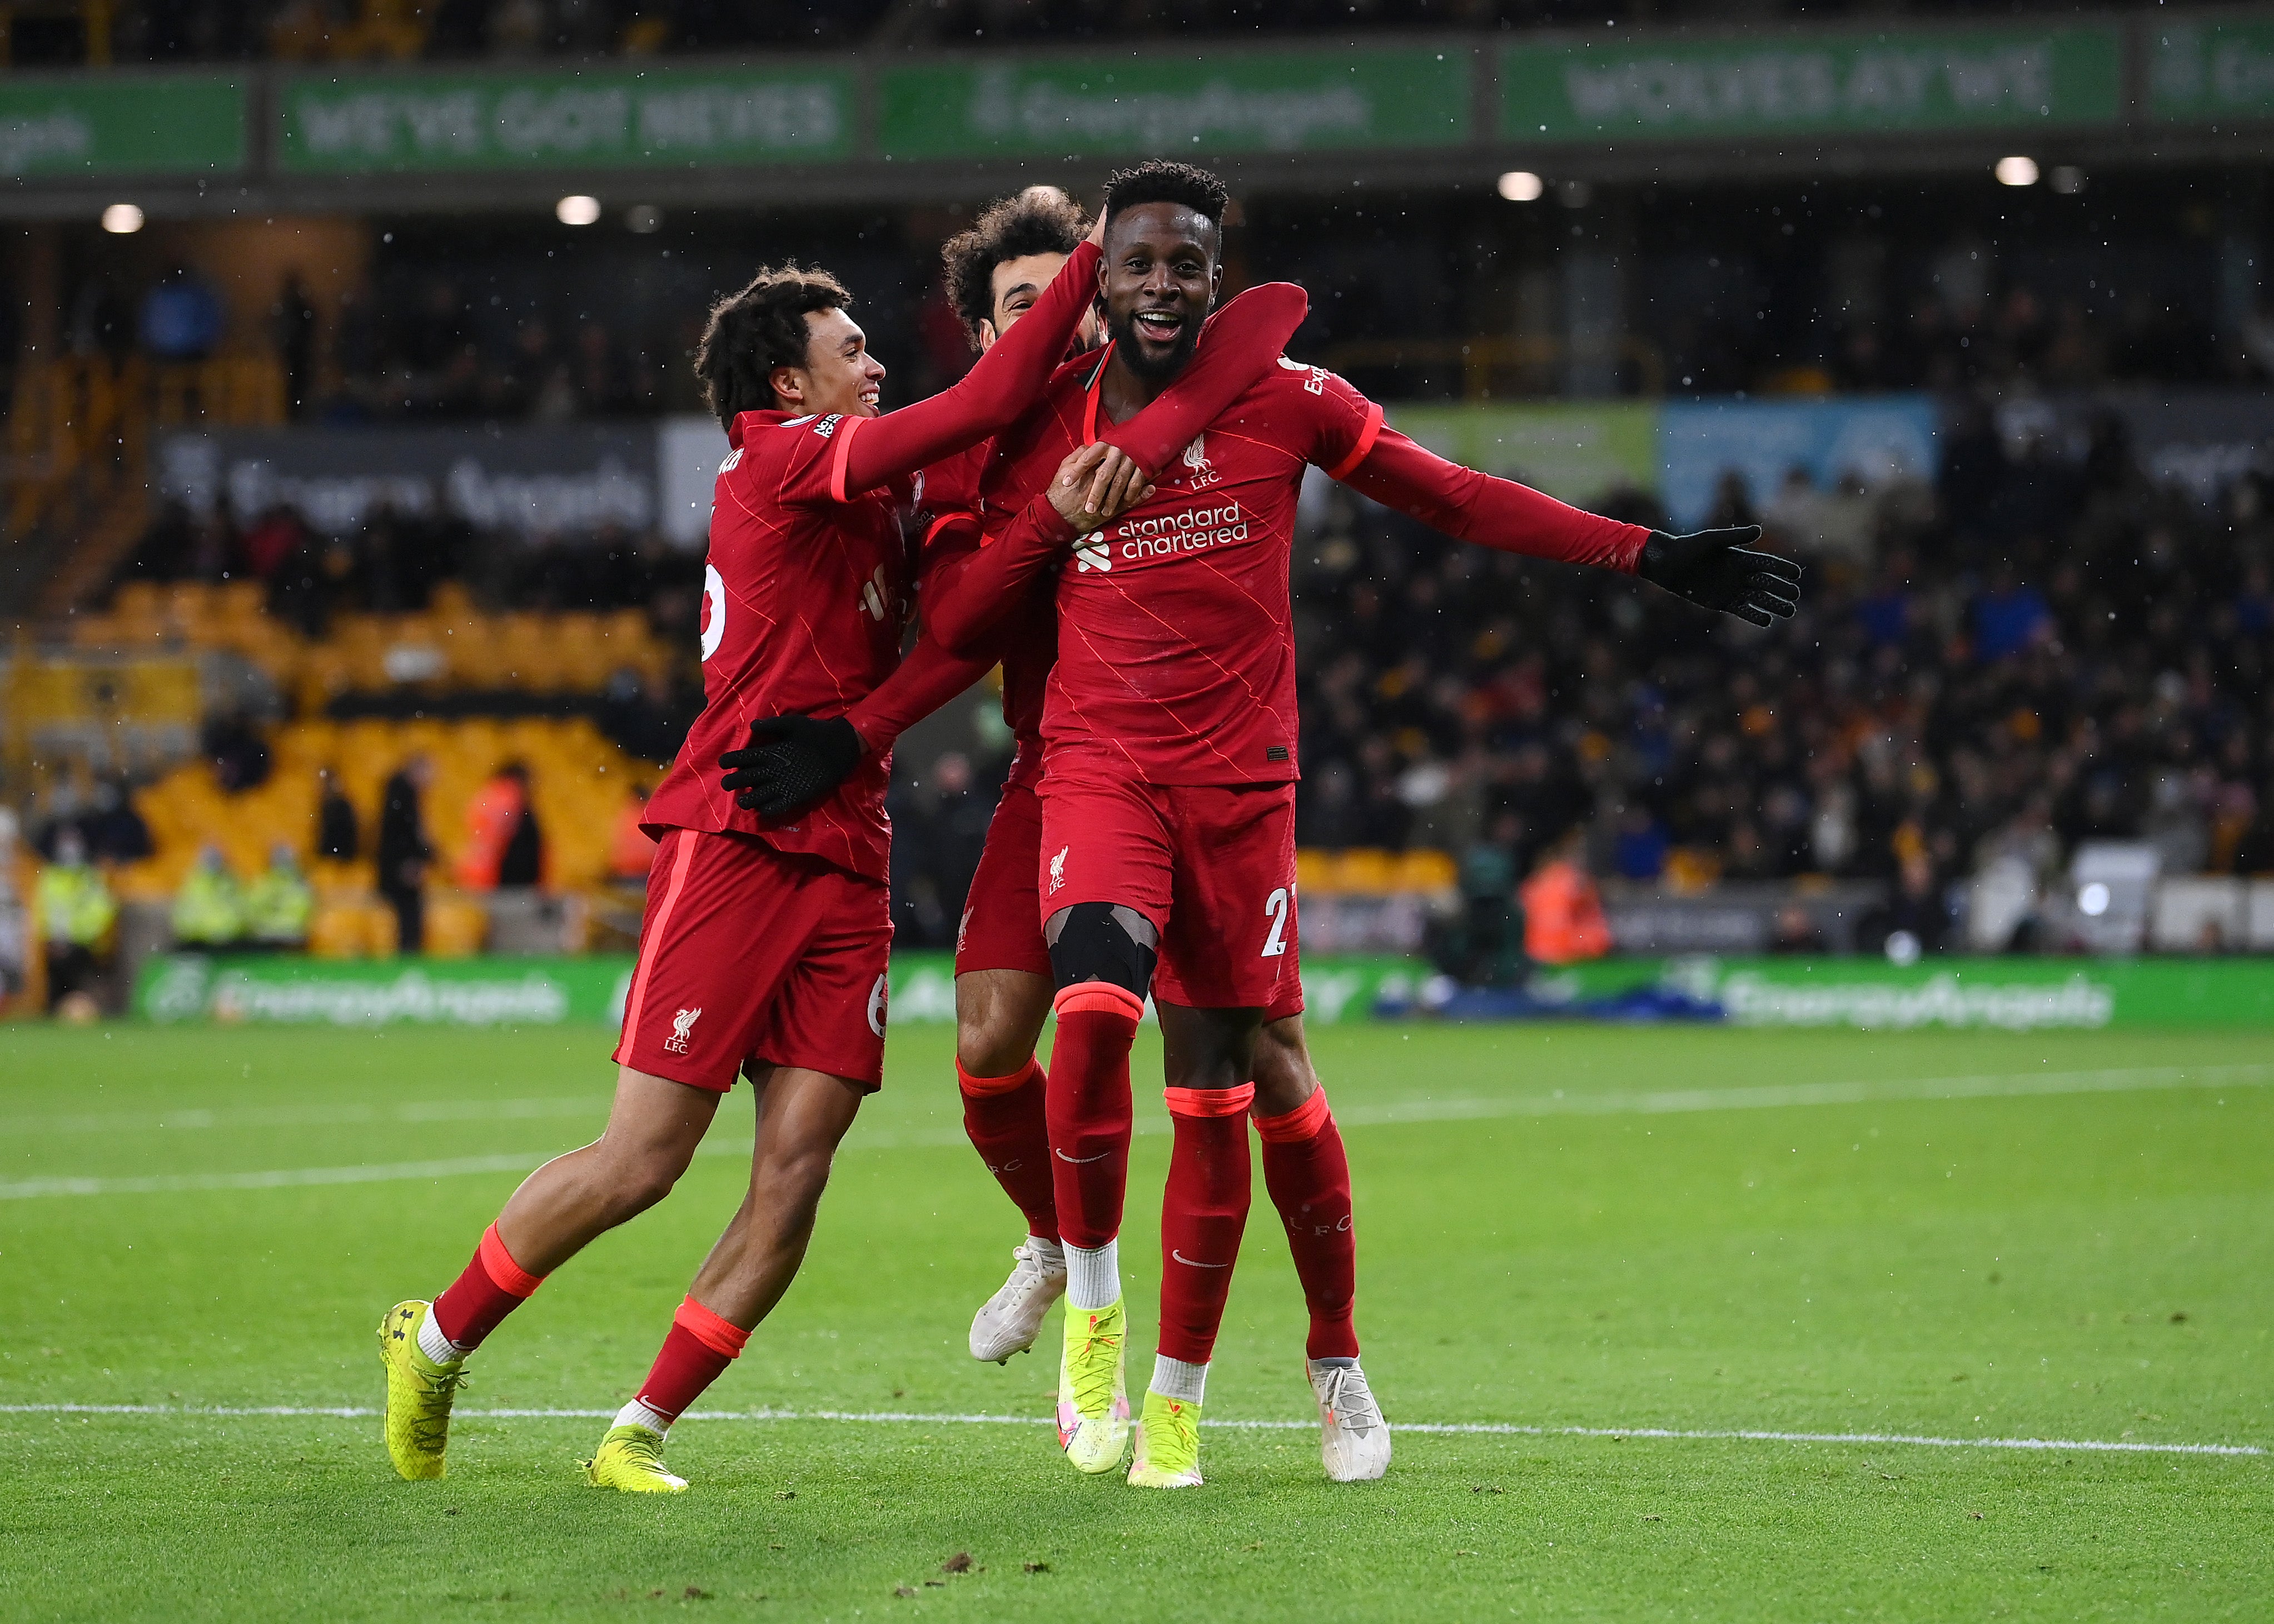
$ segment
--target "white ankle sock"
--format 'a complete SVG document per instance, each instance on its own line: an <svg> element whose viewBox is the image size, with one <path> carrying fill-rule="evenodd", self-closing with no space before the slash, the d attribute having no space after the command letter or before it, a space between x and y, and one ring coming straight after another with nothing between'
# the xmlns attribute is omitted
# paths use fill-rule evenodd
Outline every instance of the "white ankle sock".
<svg viewBox="0 0 2274 1624"><path fill-rule="evenodd" d="M1118 1238L1092 1250L1066 1244L1063 1249L1068 1272L1067 1300L1072 1307L1086 1312L1106 1308L1122 1297L1118 1267Z"/></svg>
<svg viewBox="0 0 2274 1624"><path fill-rule="evenodd" d="M633 1425L641 1426L660 1436L666 1435L673 1418L666 1417L636 1397L618 1412L612 1425L616 1426Z"/></svg>
<svg viewBox="0 0 2274 1624"><path fill-rule="evenodd" d="M1155 1368L1148 1385L1150 1390L1164 1397L1199 1405L1203 1404L1206 1381L1209 1366L1207 1363L1194 1364L1156 1354Z"/></svg>
<svg viewBox="0 0 2274 1624"><path fill-rule="evenodd" d="M1037 1260L1053 1272L1065 1268L1065 1251L1058 1238L1030 1234L1026 1244Z"/></svg>
<svg viewBox="0 0 2274 1624"><path fill-rule="evenodd" d="M430 1306L418 1334L418 1349L431 1361L439 1365L449 1365L462 1362L469 1350L451 1342L440 1330Z"/></svg>

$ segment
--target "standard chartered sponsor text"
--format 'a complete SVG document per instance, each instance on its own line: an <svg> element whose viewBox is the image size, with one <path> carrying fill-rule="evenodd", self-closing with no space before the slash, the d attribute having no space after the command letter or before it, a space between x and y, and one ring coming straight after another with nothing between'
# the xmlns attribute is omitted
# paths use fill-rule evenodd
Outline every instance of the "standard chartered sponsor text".
<svg viewBox="0 0 2274 1624"><path fill-rule="evenodd" d="M1124 522L1113 532L1114 549L1124 561L1135 561L1196 552L1246 540L1248 535L1247 521L1237 500L1215 508L1186 508L1173 514Z"/></svg>

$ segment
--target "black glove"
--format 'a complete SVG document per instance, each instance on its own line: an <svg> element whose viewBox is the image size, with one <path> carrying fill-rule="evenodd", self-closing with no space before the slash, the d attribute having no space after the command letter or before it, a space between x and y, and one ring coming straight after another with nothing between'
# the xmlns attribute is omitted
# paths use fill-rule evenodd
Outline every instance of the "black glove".
<svg viewBox="0 0 2274 1624"><path fill-rule="evenodd" d="M1793 614L1797 606L1801 567L1788 559L1749 547L1762 536L1759 526L1750 525L1680 535L1652 530L1638 561L1637 574L1652 583L1706 608L1726 612L1762 628Z"/></svg>
<svg viewBox="0 0 2274 1624"><path fill-rule="evenodd" d="M866 747L853 726L842 718L817 719L799 713L753 721L750 743L742 749L727 752L719 759L719 765L728 770L721 787L736 793L737 806L772 821L801 813L829 797L860 763Z"/></svg>

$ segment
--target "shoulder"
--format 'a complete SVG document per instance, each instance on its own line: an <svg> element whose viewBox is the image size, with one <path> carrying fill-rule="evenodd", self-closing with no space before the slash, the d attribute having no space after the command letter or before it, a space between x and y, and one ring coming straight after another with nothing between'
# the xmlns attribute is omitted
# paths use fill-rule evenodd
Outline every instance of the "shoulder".
<svg viewBox="0 0 2274 1624"><path fill-rule="evenodd" d="M1291 434L1305 440L1320 431L1348 423L1362 423L1372 403L1346 380L1324 367L1293 360L1283 355L1239 398L1219 421L1258 435Z"/></svg>

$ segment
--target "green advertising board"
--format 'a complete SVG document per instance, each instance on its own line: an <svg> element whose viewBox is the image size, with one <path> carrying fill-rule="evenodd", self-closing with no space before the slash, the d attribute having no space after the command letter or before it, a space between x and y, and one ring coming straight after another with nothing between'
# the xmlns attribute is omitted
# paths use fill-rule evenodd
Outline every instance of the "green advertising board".
<svg viewBox="0 0 2274 1624"><path fill-rule="evenodd" d="M1618 488L1654 489L1660 482L1659 409L1652 402L1617 402L1593 404L1531 403L1404 406L1391 407L1388 417L1393 426L1449 460L1491 474L1517 479L1569 502L1585 504Z"/></svg>
<svg viewBox="0 0 2274 1624"><path fill-rule="evenodd" d="M2274 20L2152 25L2149 30L2148 107L2150 116L2162 120L2206 122L2225 119L2256 119L2274 116Z"/></svg>
<svg viewBox="0 0 2274 1624"><path fill-rule="evenodd" d="M1500 133L1514 140L1693 139L1700 137L1828 136L2113 124L2123 115L2123 36L2112 25L1865 34L1765 34L1761 37L1634 41L1618 39L1505 47L1501 56Z"/></svg>
<svg viewBox="0 0 2274 1624"><path fill-rule="evenodd" d="M1720 1004L1735 1024L1900 1031L1932 1027L2012 1030L2150 1026L2274 1026L2274 958L2086 959L2006 957L1924 959L1905 967L1869 957L1830 959L1612 959L1546 974L1532 985L1534 993L1570 999L1606 998L1639 987L1660 985Z"/></svg>
<svg viewBox="0 0 2274 1624"><path fill-rule="evenodd" d="M1161 155L1441 147L1463 141L1470 135L1472 55L1464 49L1334 50L973 62L886 70L880 77L878 146L894 159Z"/></svg>
<svg viewBox="0 0 2274 1624"><path fill-rule="evenodd" d="M146 960L138 977L132 1009L139 1018L162 1024L200 1021L356 1026L398 1024L502 1026L620 1022L635 963L629 955L362 960L331 960L279 956L210 957L182 953ZM1318 959L1305 966L1304 985L1314 1023L1365 1018L1384 996L1410 1000L1420 972L1403 959L1352 957ZM945 953L907 952L892 956L889 1002L891 1019L899 1024L953 1022L953 958Z"/></svg>
<svg viewBox="0 0 2274 1624"><path fill-rule="evenodd" d="M2010 1030L2160 1026L2274 1027L2274 959L1936 959L1901 967L1874 958L1833 959L1609 959L1541 973L1527 990L1546 1002L1593 1001L1656 985L1719 1004L1735 1024L1900 1031L1933 1027ZM361 1026L395 1024L511 1026L619 1023L634 964L629 955L343 961L273 956L220 957L175 954L147 960L137 981L134 1013L154 1023L202 1022ZM1370 1018L1380 1004L1412 1008L1431 971L1424 962L1396 957L1316 956L1302 966L1307 1021L1316 1026ZM892 959L889 1010L894 1023L947 1023L954 1019L953 957L942 952L905 952Z"/></svg>
<svg viewBox="0 0 2274 1624"><path fill-rule="evenodd" d="M14 177L129 175L220 174L243 169L247 159L246 89L233 79L124 74L0 81L0 175Z"/></svg>
<svg viewBox="0 0 2274 1624"><path fill-rule="evenodd" d="M855 100L851 71L830 67L767 70L723 67L600 70L521 74L379 74L286 77L278 88L278 164L288 174L804 162L843 158L852 151Z"/></svg>

